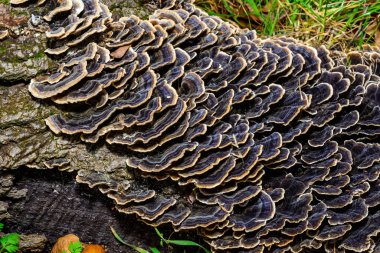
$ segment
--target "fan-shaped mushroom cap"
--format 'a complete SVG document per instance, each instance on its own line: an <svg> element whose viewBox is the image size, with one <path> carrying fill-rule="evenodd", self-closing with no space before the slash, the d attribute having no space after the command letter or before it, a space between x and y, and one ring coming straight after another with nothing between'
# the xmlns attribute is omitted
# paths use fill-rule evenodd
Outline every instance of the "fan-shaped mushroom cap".
<svg viewBox="0 0 380 253"><path fill-rule="evenodd" d="M160 197L153 199L155 200L146 204L136 205L126 208L122 207L118 207L118 211L128 214L135 213L139 215L140 217L149 221L151 221L155 219L161 215L168 209L176 203L176 200L172 198L166 199L162 197Z"/></svg>
<svg viewBox="0 0 380 253"><path fill-rule="evenodd" d="M58 104L77 103L77 102L86 101L93 97L97 95L106 88L110 86L111 84L116 82L120 80L123 76L125 74L125 70L123 68L119 68L113 72L103 75L100 79L96 80L90 80L85 82L82 87L74 91L65 93L65 95L53 98L53 101Z"/></svg>
<svg viewBox="0 0 380 253"><path fill-rule="evenodd" d="M73 1L71 0L62 0L57 2L60 4L54 9L49 12L44 18L47 21L51 21L54 16L60 13L71 10L71 9L73 5Z"/></svg>
<svg viewBox="0 0 380 253"><path fill-rule="evenodd" d="M228 213L221 209L220 207L216 206L209 206L211 207L196 208L198 209L193 208L192 212L181 224L179 228L180 229L193 229L199 227L205 227L209 226L218 222L224 221L227 217Z"/></svg>
<svg viewBox="0 0 380 253"><path fill-rule="evenodd" d="M111 144L114 143L128 145L132 145L137 142L141 142L146 143L150 141L150 139L154 138L162 134L165 130L171 126L171 123L174 124L177 122L184 113L186 109L185 102L179 102L175 108L170 108L174 110L169 110L151 126L147 126L147 129L141 129L140 131L135 129L131 128L131 134L128 134L128 132L124 132L121 136L116 134L116 136L112 135L106 141Z"/></svg>
<svg viewBox="0 0 380 253"><path fill-rule="evenodd" d="M27 2L30 0L11 0L10 3L14 5L19 5Z"/></svg>
<svg viewBox="0 0 380 253"><path fill-rule="evenodd" d="M59 159L48 160L50 161L45 161L44 164L47 168L51 169L57 167L63 167L65 165L69 164L70 162L68 159L64 158L57 158Z"/></svg>
<svg viewBox="0 0 380 253"><path fill-rule="evenodd" d="M268 194L262 191L258 198L254 203L244 210L245 213L232 215L230 218L230 223L234 231L239 231L244 230L242 231L248 232L256 230L261 227L265 225L266 221L271 219L275 213L275 207L274 203Z"/></svg>
<svg viewBox="0 0 380 253"><path fill-rule="evenodd" d="M94 59L98 49L97 43L92 42L88 44L85 51L79 52L74 56L70 57L69 61L65 63L64 64L65 67L68 67L76 65L80 62L82 61L86 61Z"/></svg>
<svg viewBox="0 0 380 253"><path fill-rule="evenodd" d="M49 48L44 51L45 53L53 55L57 55L65 53L65 52L70 48L66 45L63 46L55 48Z"/></svg>
<svg viewBox="0 0 380 253"><path fill-rule="evenodd" d="M157 226L164 223L171 223L175 226L177 226L182 223L183 220L191 213L191 209L182 204L178 204L174 207L173 207L167 211L157 219L151 223L153 226Z"/></svg>
<svg viewBox="0 0 380 253"><path fill-rule="evenodd" d="M73 15L68 16L63 22L58 25L57 23L57 25L46 32L46 36L49 38L57 38L61 39L65 38L74 32L79 25L83 22L83 19L78 17L78 16L71 14Z"/></svg>
<svg viewBox="0 0 380 253"><path fill-rule="evenodd" d="M86 66L87 68L87 61L82 61L77 65L73 67L72 72L68 76L54 84L48 85L42 83L36 82L32 82L29 87L29 91L30 91L32 95L38 98L47 98L52 97L61 93L67 90L77 84L86 77L87 73Z"/></svg>
<svg viewBox="0 0 380 253"><path fill-rule="evenodd" d="M49 76L39 76L31 80L31 82L35 82L46 83L52 84L56 83L69 74L70 74L70 71L66 69L61 69L60 71L53 74Z"/></svg>
<svg viewBox="0 0 380 253"><path fill-rule="evenodd" d="M9 31L7 30L0 30L0 40L4 39L9 36Z"/></svg>
<svg viewBox="0 0 380 253"><path fill-rule="evenodd" d="M143 202L148 200L152 198L156 195L156 192L151 190L150 191L140 190L136 190L134 191L130 191L127 193L111 193L107 194L108 197L115 200L115 202L119 205L126 205L127 203L134 202Z"/></svg>

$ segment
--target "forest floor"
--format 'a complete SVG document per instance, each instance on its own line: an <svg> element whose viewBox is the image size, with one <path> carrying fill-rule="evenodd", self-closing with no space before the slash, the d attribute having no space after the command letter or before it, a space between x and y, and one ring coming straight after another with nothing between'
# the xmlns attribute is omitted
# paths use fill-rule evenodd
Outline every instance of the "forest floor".
<svg viewBox="0 0 380 253"><path fill-rule="evenodd" d="M324 45L329 49L335 49L343 51L362 48L363 45L380 46L380 0L195 0L195 3L209 14L219 16L224 19L234 23L243 28L255 29L261 37L270 36L282 36L293 37L315 46L318 45Z"/></svg>

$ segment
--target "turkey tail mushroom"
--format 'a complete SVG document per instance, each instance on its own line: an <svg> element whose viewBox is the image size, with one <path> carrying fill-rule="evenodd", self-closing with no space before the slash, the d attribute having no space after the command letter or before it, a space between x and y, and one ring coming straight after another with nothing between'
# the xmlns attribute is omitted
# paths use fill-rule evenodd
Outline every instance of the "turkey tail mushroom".
<svg viewBox="0 0 380 253"><path fill-rule="evenodd" d="M9 35L9 31L7 30L0 30L0 40L2 40L8 37Z"/></svg>
<svg viewBox="0 0 380 253"><path fill-rule="evenodd" d="M53 46L46 52L57 55L62 65L48 77L33 79L29 86L30 93L37 98L51 101L55 104L81 105L75 107L75 112L59 107L62 112L46 119L47 126L56 134L76 136L87 143L106 143L109 150L125 157L127 170L134 170L137 177L133 179L108 174L104 171L79 171L76 181L95 187L115 201L117 210L127 214L134 214L145 222L154 226L169 223L177 230L196 230L211 246L214 251L279 252L313 252L338 250L342 252L376 252L379 219L380 131L380 51L372 48L346 54L332 52L324 47L314 48L290 38L259 39L254 31L241 30L217 17L211 17L186 0L158 0L159 9L146 20L133 15L114 21L107 7L97 0L62 0L44 16L50 27L47 36ZM12 0L12 4L20 4L26 1Z"/></svg>

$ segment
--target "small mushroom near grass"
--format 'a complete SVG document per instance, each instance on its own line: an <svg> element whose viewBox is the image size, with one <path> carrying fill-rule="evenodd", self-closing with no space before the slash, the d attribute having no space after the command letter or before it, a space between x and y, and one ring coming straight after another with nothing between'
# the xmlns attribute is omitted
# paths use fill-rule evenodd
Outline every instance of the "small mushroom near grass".
<svg viewBox="0 0 380 253"><path fill-rule="evenodd" d="M77 236L73 234L69 234L59 238L55 244L51 252L52 253L106 253L105 249L100 245L91 244L87 244L80 242L80 238Z"/></svg>
<svg viewBox="0 0 380 253"><path fill-rule="evenodd" d="M53 247L51 253L56 253L69 252L69 245L72 243L78 242L80 241L79 237L73 234L69 234L59 238Z"/></svg>
<svg viewBox="0 0 380 253"><path fill-rule="evenodd" d="M84 253L106 253L105 249L102 247L104 246L92 244L89 244L85 246L83 251L81 252Z"/></svg>

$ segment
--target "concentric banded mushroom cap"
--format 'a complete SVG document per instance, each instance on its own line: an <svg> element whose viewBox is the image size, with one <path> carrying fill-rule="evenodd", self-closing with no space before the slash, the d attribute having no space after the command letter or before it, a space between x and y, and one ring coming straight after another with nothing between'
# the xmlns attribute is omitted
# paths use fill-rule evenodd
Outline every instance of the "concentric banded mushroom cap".
<svg viewBox="0 0 380 253"><path fill-rule="evenodd" d="M0 40L7 38L9 35L9 31L7 30L0 30Z"/></svg>
<svg viewBox="0 0 380 253"><path fill-rule="evenodd" d="M324 47L314 48L290 38L259 39L254 31L241 30L219 18L210 16L197 8L189 1L164 0L159 2L160 8L146 20L133 16L112 20L108 7L96 0L59 1L45 16L50 28L47 34L53 47L46 52L57 55L62 65L51 75L34 78L28 88L33 96L59 105L62 112L45 119L48 126L56 135L69 135L88 143L97 143L125 157L127 169L134 171L135 178L127 180L110 172L78 171L77 182L96 188L115 201L117 210L126 214L133 214L154 227L168 222L177 230L196 230L211 246L214 251L261 252L302 252L306 251L375 252L379 221L376 209L379 204L380 147L379 143L380 95L380 52L373 49L336 55ZM69 166L67 159L44 162L48 168Z"/></svg>

